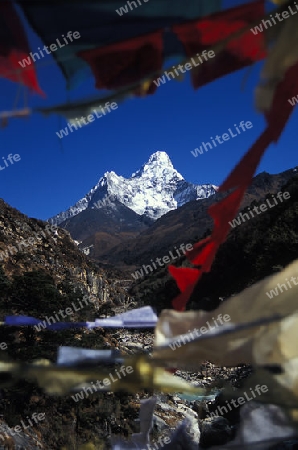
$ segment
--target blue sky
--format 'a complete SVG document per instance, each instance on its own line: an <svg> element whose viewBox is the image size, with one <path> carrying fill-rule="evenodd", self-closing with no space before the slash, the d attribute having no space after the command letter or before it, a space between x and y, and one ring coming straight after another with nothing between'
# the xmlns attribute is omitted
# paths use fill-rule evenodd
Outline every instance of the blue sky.
<svg viewBox="0 0 298 450"><path fill-rule="evenodd" d="M119 175L128 177L140 167L157 150L167 151L175 168L189 181L196 183L210 183L219 185L264 129L265 121L262 115L256 113L254 107L254 89L257 84L262 63L254 66L247 77L247 69L234 73L196 91L192 89L188 75L183 82L170 81L160 87L154 95L141 99L128 100L120 104L117 110L60 140L55 133L67 125L62 117L54 115L46 117L36 113L27 119L11 119L6 129L0 129L1 139L0 161L10 153L20 155L21 160L0 172L1 197L9 204L31 217L46 219L68 208L88 192L105 172L113 170ZM45 100L35 95L29 95L29 107L55 105L70 100L98 92L93 88L94 80L90 79L68 95L65 86L65 81L58 67L54 63L50 54L41 61L52 63L37 70L40 83L47 96ZM297 109L292 116L278 144L270 147L258 168L258 172L278 173L297 165L296 133L298 113ZM242 120L252 122L254 128L196 158L190 152L216 134L221 135ZM6 80L0 79L1 110L11 110L14 104L18 86ZM43 43L27 27L32 52ZM238 1L228 1L226 5L231 6L243 3ZM246 81L243 89L244 77Z"/></svg>

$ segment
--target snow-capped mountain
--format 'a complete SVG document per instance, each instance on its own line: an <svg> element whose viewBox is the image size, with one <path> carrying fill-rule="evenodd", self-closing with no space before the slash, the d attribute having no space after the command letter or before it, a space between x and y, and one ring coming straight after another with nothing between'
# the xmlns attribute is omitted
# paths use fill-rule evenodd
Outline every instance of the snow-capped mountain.
<svg viewBox="0 0 298 450"><path fill-rule="evenodd" d="M107 206L116 207L115 203L119 202L139 215L155 220L159 218L171 210L178 208L189 201L202 199L208 197L216 192L217 187L210 184L198 185L185 181L181 174L175 170L167 153L158 151L151 155L147 163L144 164L141 169L136 172L128 179L117 175L114 171L106 172L88 194L67 210L49 219L50 223L58 225L64 221L73 217L87 209L100 209Z"/></svg>

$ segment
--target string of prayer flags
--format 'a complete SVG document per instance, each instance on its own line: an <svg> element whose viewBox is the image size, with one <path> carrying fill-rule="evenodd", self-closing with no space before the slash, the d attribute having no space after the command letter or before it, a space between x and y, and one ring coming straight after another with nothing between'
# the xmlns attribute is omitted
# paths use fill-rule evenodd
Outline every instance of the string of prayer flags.
<svg viewBox="0 0 298 450"><path fill-rule="evenodd" d="M265 15L264 8L264 0L259 0L254 2L221 11L214 4L207 14L197 15L193 21L174 23L168 24L166 32L177 39L163 39L164 43L163 52L166 60L171 55L182 59L187 53L188 57L184 62L193 65L191 73L194 87L199 87L234 71L250 65L266 56L265 43L265 38L270 31L263 33L252 33L251 29L259 24L263 19L270 20L270 14ZM155 77L164 76L159 68L152 66L150 72L140 47L133 53L132 49L147 39L156 41L156 35L160 36L162 28L158 27L147 33L143 30L140 34L93 48L92 46L79 53L89 59L96 74L98 86L109 88L117 87L117 91L111 95L96 100L60 105L56 107L37 109L44 114L56 113L64 115L68 121L72 121L79 115L88 116L92 111L92 107L98 107L98 103L103 104L107 101L120 101L133 96L151 94L157 89L153 81ZM216 58L198 64L194 62L199 50L207 51L206 48L215 54ZM118 47L126 47L129 54L124 60L114 57ZM111 62L111 69L108 64L99 64L98 58L108 58ZM160 48L160 38L157 44L150 45L151 52L155 49ZM116 59L118 63L116 70L119 76L115 76L113 69ZM171 42L170 50L166 48L166 42ZM280 6L277 11L282 12L284 7ZM141 70L142 76L134 77ZM181 52L181 43L183 43L184 52ZM147 73L146 79L141 77ZM148 45L145 52L149 52ZM158 59L154 58L155 64Z"/></svg>
<svg viewBox="0 0 298 450"><path fill-rule="evenodd" d="M57 322L52 324L50 321L46 322L46 320L42 321L38 319L32 317L19 315L20 316L6 316L4 320L3 324L7 326L33 326L40 330L45 329L56 331L74 328L88 327L88 322Z"/></svg>
<svg viewBox="0 0 298 450"><path fill-rule="evenodd" d="M96 350L65 346L58 347L57 365L65 365L69 366L74 365L74 366L88 364L92 365L101 363L102 364L112 364L123 363L123 357L121 357L120 351L114 349L110 350Z"/></svg>
<svg viewBox="0 0 298 450"><path fill-rule="evenodd" d="M31 364L27 364L22 362L14 362L0 361L0 378L5 381L0 381L0 386L12 385L20 380L25 380L36 383L46 393L50 395L66 395L73 392L79 392L86 388L95 389L94 392L113 392L124 391L132 393L136 393L142 389L151 389L169 393L183 392L200 396L205 395L206 389L196 387L170 374L163 369L160 364L154 364L151 358L146 355L137 355L132 357L128 357L124 359L123 364L120 369L114 369L90 367L88 363L85 367L77 367L53 364L48 360L39 360L35 361ZM94 383L96 383L96 390L94 387ZM9 379L9 383L5 380Z"/></svg>
<svg viewBox="0 0 298 450"><path fill-rule="evenodd" d="M143 328L141 327L150 328L154 328L156 325L158 319L156 314L153 309L149 306L143 307L131 310L109 319L95 319L95 326L97 327L108 326L120 328L120 327L129 328Z"/></svg>
<svg viewBox="0 0 298 450"><path fill-rule="evenodd" d="M166 0L159 0L153 3L147 2L138 7L128 9L128 5L124 5L122 0L99 1L87 0L83 2L73 2L70 10L68 0L45 0L41 2L17 0L29 23L45 44L49 47L59 36L61 44L53 54L67 81L69 87L73 87L74 83L82 81L89 75L89 64L94 72L97 86L103 86L107 88L123 85L121 81L123 76L126 83L136 78L134 74L142 74L147 65L153 67L157 65L154 55L159 59L155 50L156 40L152 47L145 36L169 28L173 25L185 21L190 21L210 14L221 9L221 0L177 0L173 3ZM80 33L80 38L66 45L62 37L66 30L73 30ZM164 55L172 55L172 42L169 49L164 48ZM134 39L142 39L144 45L136 46ZM148 64L144 55L148 58Z"/></svg>
<svg viewBox="0 0 298 450"><path fill-rule="evenodd" d="M163 47L163 30L161 29L150 34L146 34L124 41L115 43L98 48L85 50L78 53L91 67L96 81L96 88L101 89L115 89L133 84L151 74L161 71L163 62L163 53L167 54L167 49ZM210 15L206 18L173 26L172 29L183 44L188 58L207 50L225 38L255 22L262 19L265 13L264 6L264 0L246 4ZM266 57L263 33L253 35L249 29L239 38L232 40L221 53L217 55L213 63L203 64L204 60L197 64L193 61L194 66L191 73L194 87L197 88L227 74L251 64L256 61ZM158 87L152 82L150 86L150 93L154 93Z"/></svg>
<svg viewBox="0 0 298 450"><path fill-rule="evenodd" d="M9 316L5 317L3 324L7 326L34 326L39 330L46 329L55 331L68 329L86 327L89 329L101 327L104 328L154 328L158 319L156 314L150 306L144 306L146 307L139 308L105 319L97 319L93 322L56 322L53 317L46 318L46 320L42 320L31 317L21 315L17 316ZM54 323L51 323L50 319L53 319Z"/></svg>

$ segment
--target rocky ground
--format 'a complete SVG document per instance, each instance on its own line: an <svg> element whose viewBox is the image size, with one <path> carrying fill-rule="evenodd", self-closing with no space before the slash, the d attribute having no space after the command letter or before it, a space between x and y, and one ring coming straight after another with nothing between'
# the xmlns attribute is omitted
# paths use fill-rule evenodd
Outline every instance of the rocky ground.
<svg viewBox="0 0 298 450"><path fill-rule="evenodd" d="M83 421L92 420L93 424L93 431L98 435L98 442L90 450L104 450L110 448L110 436L117 436L128 441L132 433L138 433L140 429L138 419L141 399L150 398L154 393L157 397L157 403L154 411L153 426L151 437L151 449L160 448L160 444L156 447L158 440L161 436L171 436L178 430L179 424L188 421L186 433L177 446L171 447L164 446L164 450L192 450L208 448L215 446L219 448L223 445L234 439L239 421L239 411L211 418L207 416L220 405L224 405L222 398L222 391L226 386L234 388L237 397L236 389L251 372L251 368L244 365L232 368L218 367L206 361L202 365L199 372L192 372L176 371L175 375L199 387L210 388L209 396L203 399L198 397L191 398L178 393L173 395L155 392L143 391L135 395L105 393L95 394L89 398L90 404L79 404L80 412L78 417L73 416L73 434ZM117 348L127 355L131 355L142 352L151 353L153 345L154 334L147 331L139 332L124 330L107 331L103 329L103 334L107 347ZM63 450L80 450L84 448L72 444L68 446L49 446L45 440L46 433L31 430L13 437L15 448L11 442L0 440L0 449L5 449L1 444L6 444L6 448L10 450ZM44 405L45 409L52 407L53 415L61 415L62 424L65 429L69 418L64 408L60 411L55 404L51 405L51 399L46 399ZM291 441L271 448L275 450L297 450L297 441ZM0 418L1 433L9 432L9 426ZM94 442L94 435L87 433L85 442ZM70 411L73 405L71 401Z"/></svg>
<svg viewBox="0 0 298 450"><path fill-rule="evenodd" d="M192 372L176 371L175 376L185 380L199 387L207 388L207 398L191 397L177 393L173 395L144 390L135 395L131 395L123 393L98 393L91 396L79 404L75 404L70 398L64 403L55 402L49 397L36 396L36 401L43 402L43 410L48 412L48 416L61 417L61 434L69 433L72 428L72 436L68 446L56 444L48 445L47 436L52 436L54 423L45 423L46 430L30 430L13 437L15 448L11 442L0 440L0 449L5 449L1 445L6 443L8 450L84 450L75 444L75 434L79 435L80 427L86 430L86 424L90 423L90 432L85 432L84 442L97 442L90 450L102 450L109 449L111 436L129 440L132 433L139 433L140 429L138 418L140 407L140 400L156 395L157 403L154 412L153 429L151 435L151 449L160 449L156 446L160 436L170 436L177 431L179 425L187 419L188 423L186 430L188 438L183 437L181 445L170 447L165 446L162 450L193 450L221 446L234 439L239 421L239 409L228 414L210 418L210 413L214 412L219 405L223 406L222 392L226 387L235 388L235 398L237 394L236 388L241 386L242 380L246 379L251 373L251 368L244 365L231 368L224 367L220 368L207 361L201 365L199 372ZM116 348L126 355L131 355L144 352L150 354L153 348L154 334L148 331L118 330L107 330L101 329L102 336L107 348ZM275 450L297 450L297 442L293 441L271 448ZM9 426L0 418L0 433L9 432ZM98 439L94 441L94 432ZM74 407L79 407L76 413Z"/></svg>
<svg viewBox="0 0 298 450"><path fill-rule="evenodd" d="M162 434L167 433L172 433L176 430L178 425L186 419L190 420L191 426L189 431L194 442L199 443L202 438L206 440L207 445L213 445L214 441L209 437L204 437L204 435L210 435L210 429L203 422L217 422L217 428L219 427L223 443L233 437L232 428L226 419L222 418L218 420L209 420L206 416L216 408L217 403L215 391L219 394L222 387L226 384L237 387L242 379L246 378L252 370L248 367L243 365L233 368L220 368L207 361L201 366L200 372L192 372L176 371L175 375L199 387L210 388L210 394L206 399L198 398L188 398L180 394L170 395L161 393L157 394L157 403L154 414L154 423L152 436L153 442ZM147 331L143 332L135 332L127 330L118 330L105 337L109 345L115 347L124 353L130 355L142 352L151 353L153 345L154 334ZM145 395L143 393L136 396L132 403L138 410L141 398L148 398L151 394ZM215 438L216 443L218 440L218 435L214 430Z"/></svg>
<svg viewBox="0 0 298 450"><path fill-rule="evenodd" d="M188 419L189 425L187 430L190 437L190 443L178 445L174 449L181 450L202 449L216 446L220 447L234 439L239 423L240 409L215 417L209 417L210 413L214 412L218 406L225 406L222 393L227 386L235 390L235 399L237 395L237 388L241 387L242 383L252 372L251 367L244 365L231 368L224 367L220 368L207 361L202 364L199 372L192 372L176 371L175 375L199 387L210 388L210 395L206 398L188 398L179 393L172 395L157 393L157 402L154 413L154 424L152 432L152 449L159 436L172 434L182 422ZM134 332L126 330L119 330L109 336L109 343L127 354L134 354L143 351L150 354L152 350L154 334L147 332ZM273 445L269 449L280 450L298 450L298 441L293 440ZM151 393L147 394L143 393L135 396L132 401L137 411L140 399L150 397Z"/></svg>

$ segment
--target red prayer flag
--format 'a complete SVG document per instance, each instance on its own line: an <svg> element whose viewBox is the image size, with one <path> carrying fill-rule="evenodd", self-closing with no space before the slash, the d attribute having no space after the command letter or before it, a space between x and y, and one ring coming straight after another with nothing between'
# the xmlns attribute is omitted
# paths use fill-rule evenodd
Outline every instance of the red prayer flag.
<svg viewBox="0 0 298 450"><path fill-rule="evenodd" d="M287 100L296 95L298 90L298 62L287 71L284 78L277 86L270 111L266 115L268 126L258 139L243 157L220 187L219 192L226 191L232 188L237 188L224 199L209 208L208 212L214 220L214 228L211 236L194 245L194 249L186 253L187 258L194 264L201 266L197 273L197 277L194 276L194 272L185 272L186 270L190 271L195 269L182 269L170 270L182 292L172 302L173 308L179 311L183 311L197 283L201 277L202 273L210 271L211 266L220 244L224 242L229 232L229 226L228 222L234 218L240 206L244 194L251 181L257 167L265 151L271 143L277 141L281 134L288 119L294 108ZM186 275L185 281L181 278Z"/></svg>
<svg viewBox="0 0 298 450"><path fill-rule="evenodd" d="M78 56L85 60L90 66L96 80L96 88L101 89L115 89L136 83L147 76L156 71L161 70L163 61L163 48L162 31L158 31L153 33L102 47L94 49L78 52ZM158 88L153 83L148 93L152 93Z"/></svg>
<svg viewBox="0 0 298 450"><path fill-rule="evenodd" d="M244 33L239 37L232 40L226 45L225 49L215 54L214 58L201 57L202 63L200 63L198 58L194 55L208 49L213 47L236 32L259 20L261 21L265 13L264 0L261 0L256 2L243 5L220 12L194 22L172 26L172 28L184 46L187 56L193 57L193 63L195 67L191 72L192 80L194 88L200 87L216 79L252 64L256 61L263 59L266 55L264 37L263 33L259 33L255 35L249 30Z"/></svg>
<svg viewBox="0 0 298 450"><path fill-rule="evenodd" d="M187 286L186 290L180 294L173 300L172 305L174 309L181 312L184 311L191 295L197 283L201 277L201 273L198 273L198 277L197 280ZM189 269L187 270L191 270L193 269Z"/></svg>
<svg viewBox="0 0 298 450"><path fill-rule="evenodd" d="M168 268L170 273L175 279L180 290L184 291L190 283L192 283L197 280L198 274L198 269L186 268L178 268L172 265L171 264Z"/></svg>
<svg viewBox="0 0 298 450"><path fill-rule="evenodd" d="M184 311L189 298L196 284L201 276L201 272L197 269L189 268L178 268L172 265L171 264L168 268L171 275L172 275L181 291L180 295L174 299L173 304L174 309L180 311Z"/></svg>
<svg viewBox="0 0 298 450"><path fill-rule="evenodd" d="M20 66L19 61L29 57L30 50L26 35L21 22L13 5L12 1L2 0L0 3L0 25L1 29L0 40L0 76L1 76L15 82L21 83L36 91L38 93L43 96L45 95L39 86L33 62L24 68Z"/></svg>

